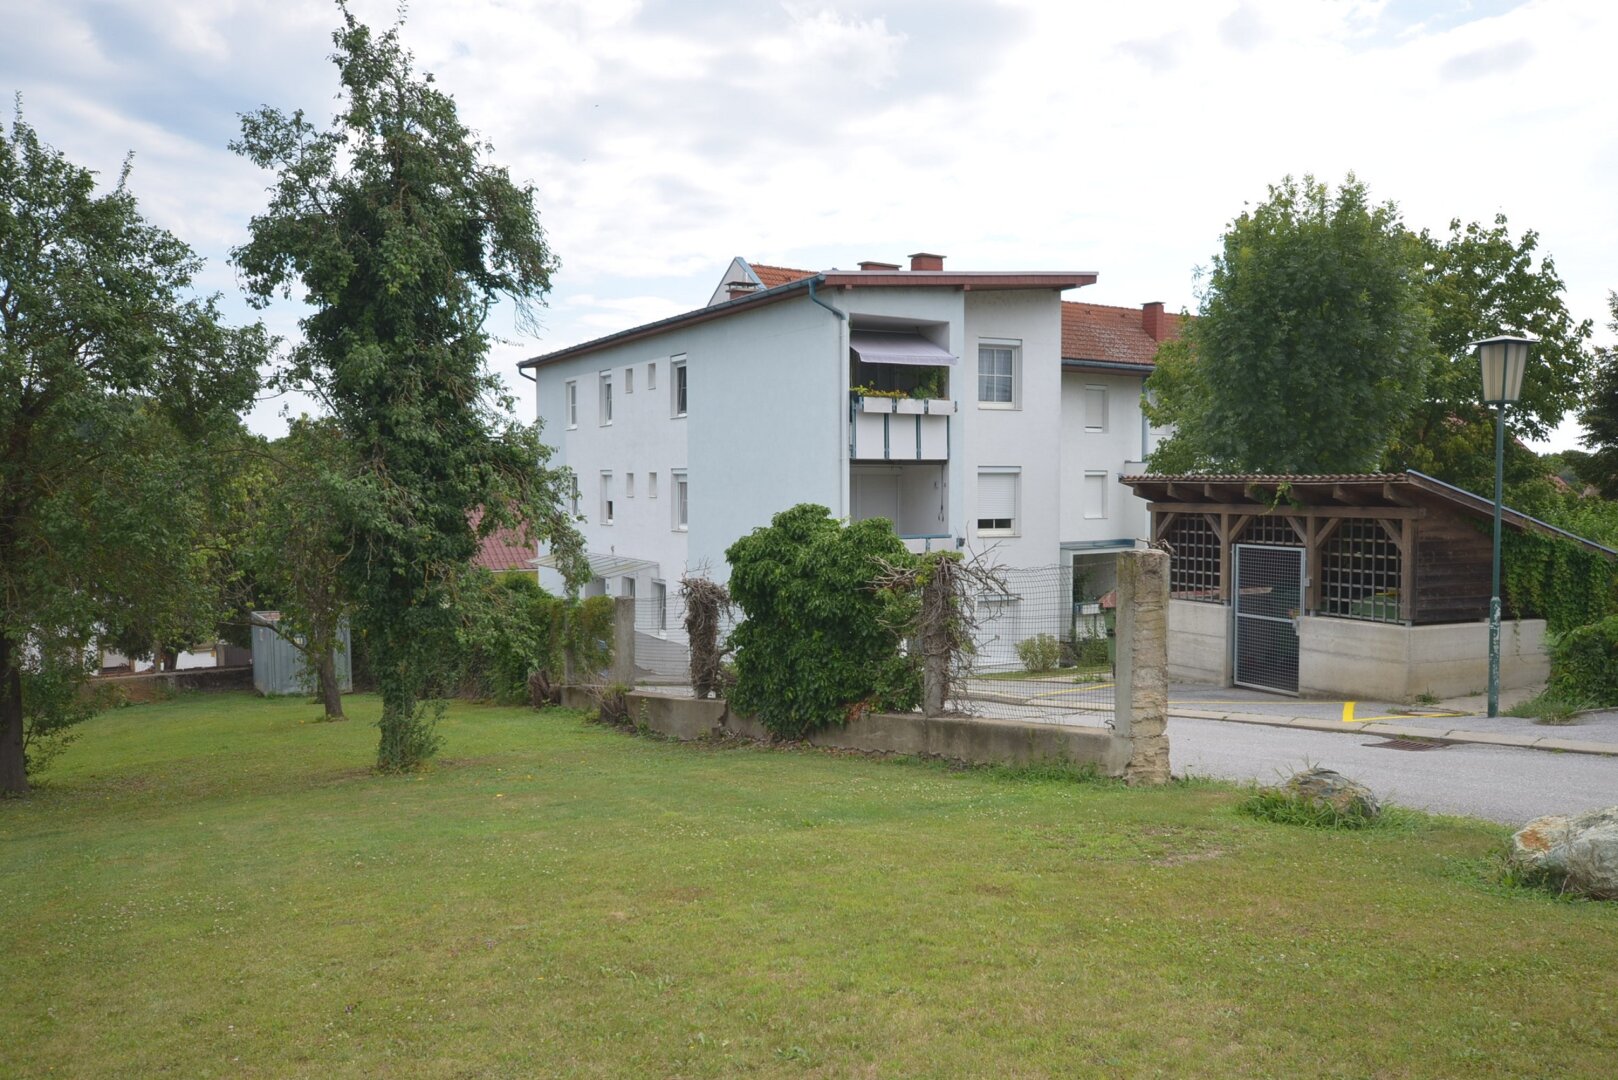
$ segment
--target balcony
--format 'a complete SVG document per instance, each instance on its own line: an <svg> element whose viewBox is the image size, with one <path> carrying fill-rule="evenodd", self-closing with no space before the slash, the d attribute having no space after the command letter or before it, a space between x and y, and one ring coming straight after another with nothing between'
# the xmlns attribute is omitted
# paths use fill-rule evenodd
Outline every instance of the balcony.
<svg viewBox="0 0 1618 1080"><path fill-rule="evenodd" d="M892 461L939 462L948 460L950 451L949 418L957 412L955 403L949 399L903 398L864 395L851 392L850 459L856 461Z"/></svg>
<svg viewBox="0 0 1618 1080"><path fill-rule="evenodd" d="M910 550L917 552L950 544L947 466L942 462L912 462L857 463L850 465L850 518L855 521L881 517L891 522Z"/></svg>

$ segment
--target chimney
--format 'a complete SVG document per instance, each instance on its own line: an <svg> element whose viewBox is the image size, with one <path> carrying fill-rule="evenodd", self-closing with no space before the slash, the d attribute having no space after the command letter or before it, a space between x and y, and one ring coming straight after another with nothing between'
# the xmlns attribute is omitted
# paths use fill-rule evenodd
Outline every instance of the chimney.
<svg viewBox="0 0 1618 1080"><path fill-rule="evenodd" d="M1167 328L1167 320L1165 315L1163 301L1145 303L1142 307L1142 327L1146 334L1155 341L1163 341Z"/></svg>
<svg viewBox="0 0 1618 1080"><path fill-rule="evenodd" d="M858 263L860 270L865 272L880 271L896 271L900 270L900 264L877 261L866 260Z"/></svg>
<svg viewBox="0 0 1618 1080"><path fill-rule="evenodd" d="M758 286L750 282L732 282L727 285L728 300L736 300L752 294L757 291Z"/></svg>
<svg viewBox="0 0 1618 1080"><path fill-rule="evenodd" d="M921 252L910 255L911 263L910 267L911 271L942 271L944 256L936 254Z"/></svg>

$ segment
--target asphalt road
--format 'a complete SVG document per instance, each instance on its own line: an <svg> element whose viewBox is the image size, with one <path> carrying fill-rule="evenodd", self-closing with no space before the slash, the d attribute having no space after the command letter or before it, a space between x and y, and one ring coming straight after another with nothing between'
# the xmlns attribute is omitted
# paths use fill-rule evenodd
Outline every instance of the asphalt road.
<svg viewBox="0 0 1618 1080"><path fill-rule="evenodd" d="M1331 768L1370 787L1379 798L1405 806L1519 825L1537 816L1618 805L1618 758L1476 745L1459 745L1416 751L1372 747L1385 739L1356 732L1320 732L1218 721L1169 718L1172 769L1176 775L1189 774L1244 781L1272 782L1310 764Z"/></svg>

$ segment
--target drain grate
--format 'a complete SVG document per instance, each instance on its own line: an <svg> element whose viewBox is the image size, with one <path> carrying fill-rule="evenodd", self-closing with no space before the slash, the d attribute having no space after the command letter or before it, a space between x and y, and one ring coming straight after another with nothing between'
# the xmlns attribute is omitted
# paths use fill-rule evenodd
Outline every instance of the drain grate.
<svg viewBox="0 0 1618 1080"><path fill-rule="evenodd" d="M1412 739L1402 739L1395 738L1363 745L1373 748L1383 748L1408 751L1426 751L1446 748L1450 744L1441 742Z"/></svg>

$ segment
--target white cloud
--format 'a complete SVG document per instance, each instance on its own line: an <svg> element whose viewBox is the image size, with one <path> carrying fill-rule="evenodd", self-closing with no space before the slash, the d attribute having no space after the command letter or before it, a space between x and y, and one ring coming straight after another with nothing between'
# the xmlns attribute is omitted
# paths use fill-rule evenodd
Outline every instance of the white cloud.
<svg viewBox="0 0 1618 1080"><path fill-rule="evenodd" d="M1618 164L1618 119L1607 73L1618 8L1591 0L1479 0L1471 6L1259 0L1111 4L1021 0L833 0L724 6L594 0L447 0L413 7L402 36L517 178L535 182L550 238L563 263L543 336L495 352L518 388L510 361L703 304L731 255L815 268L940 249L954 266L1095 269L1102 279L1080 295L1100 302L1194 304L1192 268L1207 261L1226 222L1283 175L1310 172L1334 182L1352 169L1418 229L1507 212L1515 229L1535 228L1568 283L1572 310L1605 325L1605 290L1618 286L1618 206L1609 194ZM238 113L265 102L324 120L334 108L330 34L338 14L322 0L274 6L202 0L113 8L83 0L21 6L0 55L44 138L105 171L136 150L135 186L150 214L209 255L208 286L231 288L225 252L242 239L268 180L225 151ZM380 29L393 20L394 0L355 0L354 11ZM291 328L295 310L276 311L277 328Z"/></svg>

